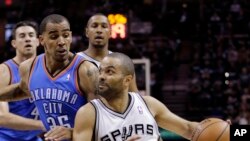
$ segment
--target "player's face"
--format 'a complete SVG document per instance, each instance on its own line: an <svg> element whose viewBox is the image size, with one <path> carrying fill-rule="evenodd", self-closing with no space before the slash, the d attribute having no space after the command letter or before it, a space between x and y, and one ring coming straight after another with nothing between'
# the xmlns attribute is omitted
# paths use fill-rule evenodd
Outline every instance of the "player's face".
<svg viewBox="0 0 250 141"><path fill-rule="evenodd" d="M13 41L11 42L13 47L16 48L18 54L22 55L23 56L31 56L36 54L36 49L39 44L39 43L36 32L34 28L30 26L21 26L16 29L15 35L15 39L11 40Z"/></svg>
<svg viewBox="0 0 250 141"><path fill-rule="evenodd" d="M50 56L51 57L55 60L61 62L59 61L64 61L68 59L69 55L70 46L72 42L72 35L68 22L64 21L60 23L48 23L46 26L46 30L42 34L40 37L40 41L43 46L44 46L46 55Z"/></svg>
<svg viewBox="0 0 250 141"><path fill-rule="evenodd" d="M124 82L124 76L121 69L120 64L118 59L116 59L109 57L105 57L102 61L100 66L99 85L99 94L104 97L115 97L119 96L116 94L121 94L124 89L124 85L123 80Z"/></svg>
<svg viewBox="0 0 250 141"><path fill-rule="evenodd" d="M110 26L107 17L101 15L97 15L92 17L91 18L88 23L86 30L86 35L89 39L89 42L92 46L97 47L103 47L108 45L108 41L110 37Z"/></svg>

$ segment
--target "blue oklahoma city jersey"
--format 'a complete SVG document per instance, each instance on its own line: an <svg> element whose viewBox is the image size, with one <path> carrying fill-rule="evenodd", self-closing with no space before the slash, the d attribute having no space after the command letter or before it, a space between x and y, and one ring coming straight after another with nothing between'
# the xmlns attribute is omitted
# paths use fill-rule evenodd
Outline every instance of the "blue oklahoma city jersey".
<svg viewBox="0 0 250 141"><path fill-rule="evenodd" d="M42 141L41 139L36 136L42 132L42 131L37 130L23 131L6 128L1 127L0 130L0 141L12 141L16 140L21 141ZM9 110L9 112L27 118L34 119L38 119L38 112L32 100L30 99L24 99L26 100L22 100L13 102L8 102ZM19 71L18 67L20 67L11 59L3 63L8 66L11 75L11 79L10 83L12 84L16 83L20 81Z"/></svg>
<svg viewBox="0 0 250 141"><path fill-rule="evenodd" d="M45 61L45 55L41 54L34 61L30 75L29 82L29 89L35 104L37 107L40 115L40 119L41 119L46 129L49 130L55 126L64 126L70 128L74 128L74 121L77 110L83 105L86 104L87 101L85 97L83 97L80 91L77 80L77 69L79 65L83 62L83 58L77 55L74 58L68 66L58 74L56 76L52 77L49 73L46 68Z"/></svg>

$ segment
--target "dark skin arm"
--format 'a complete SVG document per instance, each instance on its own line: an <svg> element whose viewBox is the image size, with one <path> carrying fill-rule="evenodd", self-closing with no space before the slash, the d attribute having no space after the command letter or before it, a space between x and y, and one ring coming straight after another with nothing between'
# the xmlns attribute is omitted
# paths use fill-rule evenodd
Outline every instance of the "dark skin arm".
<svg viewBox="0 0 250 141"><path fill-rule="evenodd" d="M81 90L85 93L88 100L89 101L95 98L97 98L98 86L98 79L99 71L97 67L92 63L88 61L84 61L79 68L78 72L79 74L79 82Z"/></svg>

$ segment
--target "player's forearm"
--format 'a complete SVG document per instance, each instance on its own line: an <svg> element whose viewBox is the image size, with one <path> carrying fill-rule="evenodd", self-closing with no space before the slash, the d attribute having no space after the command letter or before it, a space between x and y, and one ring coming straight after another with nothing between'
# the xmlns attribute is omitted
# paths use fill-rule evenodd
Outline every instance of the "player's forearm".
<svg viewBox="0 0 250 141"><path fill-rule="evenodd" d="M0 101L15 101L27 98L28 96L20 89L19 84L18 82L17 84L13 84L2 88L0 90Z"/></svg>
<svg viewBox="0 0 250 141"><path fill-rule="evenodd" d="M9 128L17 130L44 130L45 132L45 129L41 121L40 120L36 120L22 117L21 116L10 113L6 113L1 115L0 116L0 126L3 127Z"/></svg>
<svg viewBox="0 0 250 141"><path fill-rule="evenodd" d="M191 139L192 135L197 127L198 126L198 122L189 122L189 124L187 124L187 129L183 136L184 137L189 140Z"/></svg>

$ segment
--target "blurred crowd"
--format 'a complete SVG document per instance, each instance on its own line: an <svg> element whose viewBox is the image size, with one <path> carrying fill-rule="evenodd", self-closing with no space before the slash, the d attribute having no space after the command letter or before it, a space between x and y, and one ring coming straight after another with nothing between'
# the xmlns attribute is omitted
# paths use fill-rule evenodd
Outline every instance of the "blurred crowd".
<svg viewBox="0 0 250 141"><path fill-rule="evenodd" d="M181 63L189 64L190 68L188 93L189 97L189 105L187 110L190 114L199 113L200 119L207 116L214 115L230 119L237 124L249 124L250 120L250 77L249 73L250 69L250 51L249 47L250 43L249 37L250 25L250 1L246 0L230 0L226 1L214 0L174 1L176 0L129 0L125 1L105 0L94 0L90 1L78 0L63 1L59 0L45 0L41 1L33 0L26 0L18 5L1 9L1 13L5 13L0 18L6 20L6 23L14 23L24 19L31 19L39 22L45 16L51 13L59 13L64 15L69 19L73 33L74 39L72 47L72 52L77 52L85 49L87 44L87 40L84 35L84 28L89 17L95 13L102 13L106 14L113 13L122 13L128 17L128 22L129 34L127 38L123 40L111 40L109 48L113 51L117 51L126 53L132 58L149 58L151 61L151 79L152 93L163 94L162 89L165 79L164 75ZM1 55L0 62L14 56L14 49L10 48L10 43L8 40L3 48L0 51ZM182 44L186 41L191 43L190 51L186 53L191 57L184 61L179 60L179 52L186 46ZM129 28L129 25L144 24L149 23L150 30L144 33L132 32L135 29ZM41 47L38 52L43 52Z"/></svg>
<svg viewBox="0 0 250 141"><path fill-rule="evenodd" d="M225 1L221 3L212 3L206 6L209 10L205 11L206 16L204 18L205 23L203 32L199 31L199 35L193 45L191 64L190 85L190 89L189 93L190 97L190 111L198 112L202 115L207 116L212 115L222 117L226 119L231 119L234 124L249 124L250 120L250 93L249 88L250 77L249 73L250 69L249 62L250 64L249 35L249 2L247 1L232 0L234 1Z"/></svg>

